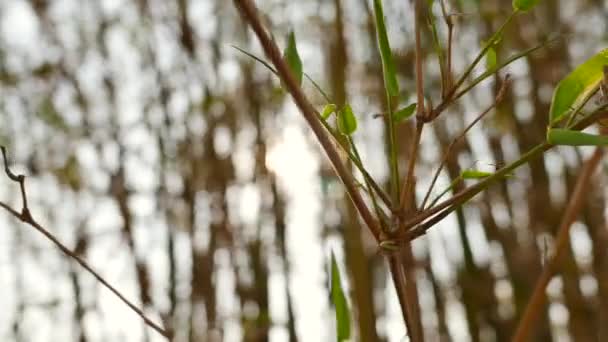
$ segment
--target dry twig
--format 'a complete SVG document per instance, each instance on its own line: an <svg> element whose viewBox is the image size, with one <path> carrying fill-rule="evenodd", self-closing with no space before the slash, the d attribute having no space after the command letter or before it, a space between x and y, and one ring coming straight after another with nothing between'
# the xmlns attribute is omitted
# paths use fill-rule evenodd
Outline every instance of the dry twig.
<svg viewBox="0 0 608 342"><path fill-rule="evenodd" d="M64 254L73 259L83 267L88 272L92 275L104 286L114 294L143 320L150 327L168 339L170 339L169 333L163 328L155 323L145 315L143 311L130 301L90 266L87 262L72 251L54 236L51 232L36 221L31 214L27 202L27 195L25 189L25 175L15 175L10 169L8 165L8 159L6 153L6 147L0 146L4 162L5 172L10 180L19 183L22 199L23 206L20 213L7 204L0 201L0 206L17 218L23 222L31 226L56 245Z"/></svg>

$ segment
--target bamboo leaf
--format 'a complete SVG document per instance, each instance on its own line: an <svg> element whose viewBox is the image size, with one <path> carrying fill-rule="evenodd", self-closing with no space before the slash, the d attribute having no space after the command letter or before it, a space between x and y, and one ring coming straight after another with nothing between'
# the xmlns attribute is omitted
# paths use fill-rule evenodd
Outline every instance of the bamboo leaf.
<svg viewBox="0 0 608 342"><path fill-rule="evenodd" d="M528 11L534 7L538 4L539 0L513 0L513 3L512 3L514 10L519 11L525 12Z"/></svg>
<svg viewBox="0 0 608 342"><path fill-rule="evenodd" d="M554 92L550 110L550 123L554 123L562 118L566 115L574 108L578 107L590 94L596 90L603 78L603 69L604 65L608 65L608 49L604 49L579 66L571 73L559 82Z"/></svg>
<svg viewBox="0 0 608 342"><path fill-rule="evenodd" d="M301 60L298 53L296 43L295 34L292 30L288 37L287 47L285 49L283 54L283 58L290 68L290 69L298 84L301 85L302 79L303 69Z"/></svg>
<svg viewBox="0 0 608 342"><path fill-rule="evenodd" d="M472 169L467 169L469 170L463 170L461 173L461 177L464 179L482 179L490 176L493 175L493 172L489 172L476 170Z"/></svg>
<svg viewBox="0 0 608 342"><path fill-rule="evenodd" d="M547 133L547 141L551 144L557 145L574 146L608 146L608 136L595 135L566 129L550 128Z"/></svg>
<svg viewBox="0 0 608 342"><path fill-rule="evenodd" d="M327 104L324 108L322 112L321 117L325 120L326 120L335 112L337 108L335 104Z"/></svg>
<svg viewBox="0 0 608 342"><path fill-rule="evenodd" d="M347 104L338 112L338 129L341 133L346 135L350 135L356 131L357 127L357 120L349 104Z"/></svg>
<svg viewBox="0 0 608 342"><path fill-rule="evenodd" d="M398 110L393 113L393 120L398 123L406 120L414 114L416 107L417 103L413 103L403 108Z"/></svg>
<svg viewBox="0 0 608 342"><path fill-rule="evenodd" d="M399 87L396 75L396 70L387 34L381 0L374 0L374 7L378 46L382 61L384 82L387 92L392 96L399 96Z"/></svg>
<svg viewBox="0 0 608 342"><path fill-rule="evenodd" d="M350 336L350 312L342 286L340 274L334 253L332 251L331 258L331 295L333 304L334 304L336 316L336 326L337 340L342 341L347 340Z"/></svg>
<svg viewBox="0 0 608 342"><path fill-rule="evenodd" d="M497 63L497 53L494 47L490 47L486 53L486 64L487 70L492 70L496 67Z"/></svg>

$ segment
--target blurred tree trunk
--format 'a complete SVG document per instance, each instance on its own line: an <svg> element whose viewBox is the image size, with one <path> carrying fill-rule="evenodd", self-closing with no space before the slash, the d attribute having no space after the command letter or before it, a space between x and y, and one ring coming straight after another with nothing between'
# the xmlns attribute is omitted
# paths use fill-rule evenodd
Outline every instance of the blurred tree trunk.
<svg viewBox="0 0 608 342"><path fill-rule="evenodd" d="M362 239L365 235L364 229L359 220L359 216L348 195L344 194L344 201L345 210L343 218L344 222L343 237L345 248L346 263L352 278L354 312L356 313L356 326L358 330L358 338L362 341L378 341L378 336L376 330L376 322L375 307L373 299L373 279L369 261L365 252ZM328 43L327 69L329 70L329 81L331 88L331 94L338 108L342 108L347 103L347 85L348 79L347 72L349 63L346 40L344 30L344 15L341 0L334 0L335 16L331 37ZM353 165L349 161L349 170L354 171ZM342 144L347 147L347 141L343 139Z"/></svg>
<svg viewBox="0 0 608 342"><path fill-rule="evenodd" d="M592 245L592 264L593 274L597 283L597 293L592 297L595 310L591 319L594 323L595 338L600 341L608 340L608 325L604 323L608 321L608 231L604 214L606 207L605 203L604 186L591 187L591 192L586 199L587 202L583 210L584 220Z"/></svg>

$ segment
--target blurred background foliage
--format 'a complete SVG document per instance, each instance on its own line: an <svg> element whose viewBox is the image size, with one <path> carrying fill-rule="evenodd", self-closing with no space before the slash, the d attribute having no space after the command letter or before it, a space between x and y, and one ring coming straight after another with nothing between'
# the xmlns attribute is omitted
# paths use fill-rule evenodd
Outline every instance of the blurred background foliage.
<svg viewBox="0 0 608 342"><path fill-rule="evenodd" d="M384 261L304 123L279 81L263 66L235 50L232 44L262 57L260 46L241 21L230 0L5 0L0 2L0 140L8 146L14 169L28 175L28 191L34 216L168 329L178 341L322 341L335 339L328 286L330 249L336 250L354 312L355 341L402 341L406 335ZM590 150L558 147L474 199L414 243L423 324L428 341L508 341L548 254L580 162ZM462 98L424 132L417 174L420 201L445 148L480 111L492 102L498 88L497 78L509 73L514 81L505 100L458 145L440 178L438 192L467 167L490 170L511 161L544 139L553 86L576 65L607 45L608 6L601 0L543 0L533 12L517 17L495 48L497 62L559 34L561 39L513 64ZM0 339L7 341L157 341L162 339L79 268L35 232L6 215L0 215ZM295 30L304 70L326 90L339 106L348 100L360 123L354 138L372 175L386 184L387 178L384 126L374 115L385 111L381 64L375 43L374 20L370 0L268 1L256 1L280 46L284 47L288 31ZM549 300L534 337L539 341L608 341L608 232L605 220L605 177L602 171L573 230L564 265L547 290ZM454 67L458 74L511 11L511 0L445 0L455 22ZM402 107L414 101L413 50L413 13L410 1L385 1L386 22L400 78ZM440 99L441 85L429 28L424 29L425 91L431 101ZM0 176L0 198L19 207L19 191L15 184ZM429 1L443 43L447 34L438 1ZM398 144L406 147L413 131L411 122L399 125ZM320 110L326 103L306 79L302 86ZM403 171L408 156L402 155Z"/></svg>

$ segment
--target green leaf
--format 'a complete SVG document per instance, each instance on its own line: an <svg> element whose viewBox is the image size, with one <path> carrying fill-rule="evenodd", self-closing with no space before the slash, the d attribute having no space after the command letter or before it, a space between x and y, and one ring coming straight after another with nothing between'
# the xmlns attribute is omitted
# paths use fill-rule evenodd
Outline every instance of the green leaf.
<svg viewBox="0 0 608 342"><path fill-rule="evenodd" d="M324 108L322 112L321 117L325 120L326 120L336 111L337 107L335 104L327 104Z"/></svg>
<svg viewBox="0 0 608 342"><path fill-rule="evenodd" d="M393 120L398 123L406 120L414 114L416 107L417 103L413 103L403 108L398 110L393 113Z"/></svg>
<svg viewBox="0 0 608 342"><path fill-rule="evenodd" d="M331 258L331 295L333 304L334 304L336 316L336 325L337 341L344 341L350 337L350 312L342 286L340 274L334 253L332 251Z"/></svg>
<svg viewBox="0 0 608 342"><path fill-rule="evenodd" d="M482 179L490 176L493 175L493 172L489 172L476 170L472 169L467 169L469 170L463 170L461 173L461 177L464 179Z"/></svg>
<svg viewBox="0 0 608 342"><path fill-rule="evenodd" d="M492 70L496 67L497 63L497 55L496 51L493 47L489 47L486 53L486 64L487 70Z"/></svg>
<svg viewBox="0 0 608 342"><path fill-rule="evenodd" d="M290 68L291 71L298 84L301 85L302 79L303 69L301 60L298 53L296 44L295 33L292 31L289 33L287 46L283 53L283 58Z"/></svg>
<svg viewBox="0 0 608 342"><path fill-rule="evenodd" d="M357 127L357 120L349 104L347 104L338 112L338 129L341 133L346 135L350 135L356 131Z"/></svg>
<svg viewBox="0 0 608 342"><path fill-rule="evenodd" d="M514 10L521 11L525 12L528 11L538 4L539 0L513 0L512 4L514 9Z"/></svg>
<svg viewBox="0 0 608 342"><path fill-rule="evenodd" d="M385 25L382 4L381 0L374 0L374 7L378 46L382 60L383 72L385 87L389 94L390 95L395 97L399 95L399 87L396 75L396 70L393 59Z"/></svg>
<svg viewBox="0 0 608 342"><path fill-rule="evenodd" d="M572 130L552 128L547 131L547 142L554 145L577 146L608 146L608 136L595 135Z"/></svg>
<svg viewBox="0 0 608 342"><path fill-rule="evenodd" d="M573 109L582 104L588 96L596 90L603 78L603 67L608 64L608 49L604 49L579 66L567 76L559 82L554 92L550 110L550 123L554 123L561 119Z"/></svg>

